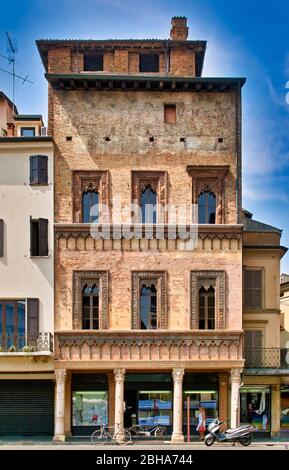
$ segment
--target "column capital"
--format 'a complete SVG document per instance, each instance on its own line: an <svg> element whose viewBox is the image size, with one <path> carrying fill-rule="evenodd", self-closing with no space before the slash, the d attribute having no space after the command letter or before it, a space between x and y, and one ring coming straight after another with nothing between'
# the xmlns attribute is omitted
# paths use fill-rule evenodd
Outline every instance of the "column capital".
<svg viewBox="0 0 289 470"><path fill-rule="evenodd" d="M68 374L66 369L55 369L54 373L57 382L65 382L66 378Z"/></svg>
<svg viewBox="0 0 289 470"><path fill-rule="evenodd" d="M120 368L118 369L114 369L114 377L116 382L124 382L125 374L125 369Z"/></svg>
<svg viewBox="0 0 289 470"><path fill-rule="evenodd" d="M241 375L243 371L243 369L241 368L235 368L231 369L231 381L236 381L236 382L240 381Z"/></svg>
<svg viewBox="0 0 289 470"><path fill-rule="evenodd" d="M174 368L172 374L174 383L175 382L177 382L182 383L184 375L184 369L182 368Z"/></svg>

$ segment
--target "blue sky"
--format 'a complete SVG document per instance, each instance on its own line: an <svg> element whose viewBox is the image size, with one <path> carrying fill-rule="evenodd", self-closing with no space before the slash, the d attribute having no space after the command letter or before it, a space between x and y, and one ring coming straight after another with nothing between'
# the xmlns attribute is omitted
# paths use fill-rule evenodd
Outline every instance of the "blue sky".
<svg viewBox="0 0 289 470"><path fill-rule="evenodd" d="M43 74L43 68L35 44L35 39L42 38L168 38L171 16L184 15L188 17L191 39L203 39L208 41L203 76L244 76L248 79L243 89L243 206L254 213L255 218L283 229L282 243L289 247L289 96L286 104L286 94L289 90L289 2L280 0L271 1L243 0L84 0L15 0L11 2L2 2L0 21L0 54L7 55L5 32L10 32L18 46L16 72L24 76L28 74L34 85L17 83L16 94L16 103L21 113L42 113L46 120L47 108L47 86ZM12 98L12 84L9 76L0 71L0 89ZM289 253L282 262L282 272L289 272ZM7 62L0 57L0 68L9 69Z"/></svg>

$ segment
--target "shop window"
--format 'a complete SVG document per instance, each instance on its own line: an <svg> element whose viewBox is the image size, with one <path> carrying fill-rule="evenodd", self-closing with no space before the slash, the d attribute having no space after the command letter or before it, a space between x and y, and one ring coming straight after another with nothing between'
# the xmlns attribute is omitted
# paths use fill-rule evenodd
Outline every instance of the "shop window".
<svg viewBox="0 0 289 470"><path fill-rule="evenodd" d="M215 329L215 289L211 285L207 290L203 285L199 290L199 329Z"/></svg>
<svg viewBox="0 0 289 470"><path fill-rule="evenodd" d="M240 419L241 425L246 423L252 424L255 428L256 432L270 432L271 413L271 409L270 405L271 397L270 388L265 386L250 386L246 387L242 387L240 390Z"/></svg>
<svg viewBox="0 0 289 470"><path fill-rule="evenodd" d="M159 72L159 54L151 54L148 53L144 54L140 54L139 57L139 71L142 72Z"/></svg>
<svg viewBox="0 0 289 470"><path fill-rule="evenodd" d="M147 185L142 191L140 201L141 201L141 205L142 223L155 224L156 224L157 220L156 221L156 216L157 206L156 208L157 200L157 193L156 191L152 189L150 185Z"/></svg>
<svg viewBox="0 0 289 470"><path fill-rule="evenodd" d="M108 271L74 271L73 276L73 329L108 329Z"/></svg>
<svg viewBox="0 0 289 470"><path fill-rule="evenodd" d="M87 431L87 434L91 434L93 428L103 425L108 426L108 391L73 391L72 396L72 426L79 429L79 434L85 434L85 428L91 428L91 431Z"/></svg>
<svg viewBox="0 0 289 470"><path fill-rule="evenodd" d="M142 426L160 425L161 426L172 426L172 391L139 391L138 396L138 424Z"/></svg>
<svg viewBox="0 0 289 470"><path fill-rule="evenodd" d="M176 105L174 104L164 104L164 122L170 124L175 124L177 120L176 109Z"/></svg>
<svg viewBox="0 0 289 470"><path fill-rule="evenodd" d="M289 431L289 386L282 386L281 389L281 410L280 423L280 427L281 431Z"/></svg>
<svg viewBox="0 0 289 470"><path fill-rule="evenodd" d="M103 53L98 52L100 53L85 53L84 56L84 71L103 71Z"/></svg>
<svg viewBox="0 0 289 470"><path fill-rule="evenodd" d="M149 272L132 272L132 329L167 329L167 313L166 290L166 273L162 271L153 271Z"/></svg>
<svg viewBox="0 0 289 470"><path fill-rule="evenodd" d="M218 417L218 394L217 390L185 390L184 386L184 400L183 407L184 411L183 418L183 424L186 430L189 422L191 430L196 431L196 424L198 421L199 407L203 407L205 409L206 419L206 425L210 424L212 421ZM189 411L189 417L188 414L188 409Z"/></svg>
<svg viewBox="0 0 289 470"><path fill-rule="evenodd" d="M251 309L253 310L262 308L262 273L263 273L262 269L255 269L251 270L246 268L244 271L244 307L247 309Z"/></svg>
<svg viewBox="0 0 289 470"><path fill-rule="evenodd" d="M95 330L99 329L99 285L98 287L99 282L94 283L85 283L82 292L82 329L91 329Z"/></svg>

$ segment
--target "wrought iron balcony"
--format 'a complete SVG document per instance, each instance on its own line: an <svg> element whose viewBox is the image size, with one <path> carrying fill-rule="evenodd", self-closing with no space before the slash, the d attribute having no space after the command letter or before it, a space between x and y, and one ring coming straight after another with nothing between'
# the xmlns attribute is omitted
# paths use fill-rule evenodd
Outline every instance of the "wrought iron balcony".
<svg viewBox="0 0 289 470"><path fill-rule="evenodd" d="M182 331L160 330L129 330L124 331L104 330L96 331L77 330L73 331L61 331L55 332L55 359L68 361L91 360L99 362L104 361L123 361L127 363L135 361L146 363L148 361L163 361L167 362L176 360L187 361L211 361L215 364L224 361L242 361L242 332L238 331L216 330L201 330Z"/></svg>
<svg viewBox="0 0 289 470"><path fill-rule="evenodd" d="M256 348L252 349L244 349L245 363L245 368L280 368L285 369L289 368L289 349L281 348Z"/></svg>
<svg viewBox="0 0 289 470"><path fill-rule="evenodd" d="M53 352L53 337L52 333L48 332L42 332L35 336L31 336L15 334L11 335L0 335L0 353L12 353L17 352L26 353Z"/></svg>

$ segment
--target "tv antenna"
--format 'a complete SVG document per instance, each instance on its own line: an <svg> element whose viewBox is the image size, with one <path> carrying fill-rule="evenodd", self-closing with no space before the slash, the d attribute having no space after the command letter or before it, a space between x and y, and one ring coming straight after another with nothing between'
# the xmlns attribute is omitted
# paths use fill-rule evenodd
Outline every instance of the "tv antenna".
<svg viewBox="0 0 289 470"><path fill-rule="evenodd" d="M28 83L33 84L33 82L28 79L28 75L25 77L20 76L15 73L15 68L17 48L15 43L12 39L10 34L6 31L7 47L7 56L0 54L0 56L8 61L8 65L12 65L12 72L9 71L2 68L0 68L0 71L4 72L12 76L12 95L13 109L13 113L14 115L15 107L15 80L16 78L21 80L22 81L22 85L27 82Z"/></svg>

